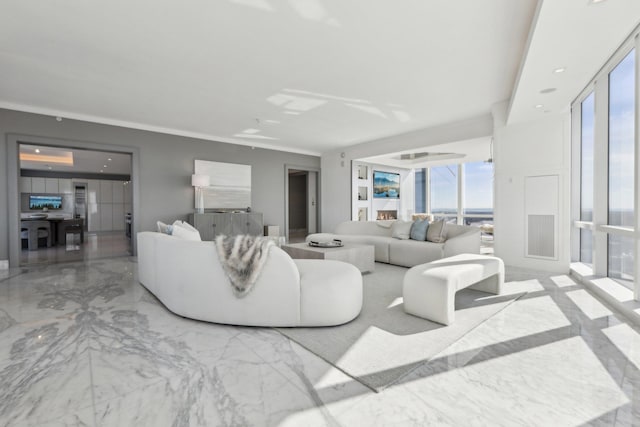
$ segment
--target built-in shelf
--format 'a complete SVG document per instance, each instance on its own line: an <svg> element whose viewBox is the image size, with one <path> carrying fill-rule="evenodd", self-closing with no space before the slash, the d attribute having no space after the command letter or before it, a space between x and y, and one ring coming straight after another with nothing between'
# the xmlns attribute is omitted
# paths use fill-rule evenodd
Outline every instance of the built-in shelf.
<svg viewBox="0 0 640 427"><path fill-rule="evenodd" d="M358 189L358 200L361 201L367 201L368 199L368 187L364 186L359 186Z"/></svg>
<svg viewBox="0 0 640 427"><path fill-rule="evenodd" d="M367 221L368 219L368 208L366 207L360 207L358 210L358 221Z"/></svg>
<svg viewBox="0 0 640 427"><path fill-rule="evenodd" d="M368 180L369 176L368 175L368 166L364 165L358 165L357 168L357 173L358 179L364 180Z"/></svg>

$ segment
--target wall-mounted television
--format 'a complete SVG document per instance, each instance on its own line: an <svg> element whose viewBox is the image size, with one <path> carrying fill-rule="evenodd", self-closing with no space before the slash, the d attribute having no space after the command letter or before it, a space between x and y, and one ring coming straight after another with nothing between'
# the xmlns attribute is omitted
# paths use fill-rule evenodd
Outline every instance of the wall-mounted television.
<svg viewBox="0 0 640 427"><path fill-rule="evenodd" d="M400 173L395 173L380 171L373 171L373 198L387 198L400 199Z"/></svg>
<svg viewBox="0 0 640 427"><path fill-rule="evenodd" d="M62 196L50 195L29 195L29 210L41 210L45 208L49 210L57 210L62 209Z"/></svg>

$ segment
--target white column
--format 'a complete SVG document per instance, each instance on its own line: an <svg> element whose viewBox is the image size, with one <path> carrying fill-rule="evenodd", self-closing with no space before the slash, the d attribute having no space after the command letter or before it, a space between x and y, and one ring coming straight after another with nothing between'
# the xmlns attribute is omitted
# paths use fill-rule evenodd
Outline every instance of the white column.
<svg viewBox="0 0 640 427"><path fill-rule="evenodd" d="M601 276L607 276L608 270L608 239L606 233L597 230L598 225L606 225L608 221L608 101L608 76L606 75L595 82L595 110L594 135L594 176L598 179L594 179L593 218L594 229L593 234L593 274Z"/></svg>
<svg viewBox="0 0 640 427"><path fill-rule="evenodd" d="M639 57L640 51L640 38L637 34L634 41L636 54L635 59L635 105L634 148L634 177L635 181L634 202L634 214L635 218L634 235L634 300L640 300L640 207L640 198L638 194L640 190L640 132L639 128L640 124L640 61Z"/></svg>
<svg viewBox="0 0 640 427"><path fill-rule="evenodd" d="M571 174L571 240L570 244L571 256L571 262L580 262L580 229L574 226L575 221L580 220L581 198L581 107L581 103L576 103L572 109L571 118L571 141L572 147L571 151L572 155Z"/></svg>
<svg viewBox="0 0 640 427"><path fill-rule="evenodd" d="M464 169L463 164L458 164L458 181L457 213L457 224L462 225L463 223L463 216L464 184Z"/></svg>
<svg viewBox="0 0 640 427"><path fill-rule="evenodd" d="M431 172L431 168L426 168L425 171L425 210L427 214L431 214L431 209L430 190Z"/></svg>

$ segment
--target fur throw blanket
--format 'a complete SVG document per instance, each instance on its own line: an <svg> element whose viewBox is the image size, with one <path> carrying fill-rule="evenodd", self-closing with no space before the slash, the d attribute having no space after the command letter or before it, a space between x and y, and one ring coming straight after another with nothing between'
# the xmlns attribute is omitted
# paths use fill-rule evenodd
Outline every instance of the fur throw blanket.
<svg viewBox="0 0 640 427"><path fill-rule="evenodd" d="M245 296L252 290L255 283L267 258L270 246L274 244L272 240L261 237L246 235L239 235L229 237L222 235L216 237L216 246L220 262L230 281L235 295L240 299Z"/></svg>

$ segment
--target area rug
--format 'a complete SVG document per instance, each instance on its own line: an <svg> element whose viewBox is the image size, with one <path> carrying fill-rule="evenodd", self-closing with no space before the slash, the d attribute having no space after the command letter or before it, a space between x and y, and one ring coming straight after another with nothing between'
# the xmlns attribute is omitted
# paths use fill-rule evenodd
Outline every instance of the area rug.
<svg viewBox="0 0 640 427"><path fill-rule="evenodd" d="M446 326L404 313L402 298L402 281L406 268L377 263L375 272L363 275L364 287L364 299L362 313L349 324L333 327L309 328L277 328L278 331L365 385L376 391L384 389L458 340L467 333L526 293L522 292L497 296L468 289L459 291L456 295L455 323Z"/></svg>

